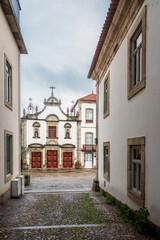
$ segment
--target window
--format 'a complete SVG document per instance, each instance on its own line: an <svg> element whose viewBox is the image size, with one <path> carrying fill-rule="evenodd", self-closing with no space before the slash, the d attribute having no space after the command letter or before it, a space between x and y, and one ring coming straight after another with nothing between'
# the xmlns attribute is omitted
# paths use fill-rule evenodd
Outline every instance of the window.
<svg viewBox="0 0 160 240"><path fill-rule="evenodd" d="M86 109L86 123L93 123L93 109Z"/></svg>
<svg viewBox="0 0 160 240"><path fill-rule="evenodd" d="M86 144L88 145L92 145L93 143L93 133L86 133Z"/></svg>
<svg viewBox="0 0 160 240"><path fill-rule="evenodd" d="M49 133L48 131L49 135L48 133L49 138L56 138L56 126L49 126L48 129Z"/></svg>
<svg viewBox="0 0 160 240"><path fill-rule="evenodd" d="M12 69L11 65L5 55L5 104L8 108L12 109Z"/></svg>
<svg viewBox="0 0 160 240"><path fill-rule="evenodd" d="M145 159L145 137L141 137L137 138L134 138L128 139L128 181L127 185L128 187L127 191L128 193L128 197L132 199L134 201L141 206L144 206L145 183L145 171L144 167Z"/></svg>
<svg viewBox="0 0 160 240"><path fill-rule="evenodd" d="M146 66L145 68L146 62L146 51L145 53L146 45L146 8L145 8L137 20L135 24L128 37L128 100L132 97L145 87L145 72Z"/></svg>
<svg viewBox="0 0 160 240"><path fill-rule="evenodd" d="M7 131L5 131L5 155L4 153L5 159L5 165L4 163L5 169L5 182L9 181L11 177L12 173L12 165L13 151L12 147L13 141L12 133Z"/></svg>
<svg viewBox="0 0 160 240"><path fill-rule="evenodd" d="M106 79L104 81L104 102L103 100L104 104L104 118L106 118L110 113L110 105L109 101L110 89L110 72L108 72Z"/></svg>
<svg viewBox="0 0 160 240"><path fill-rule="evenodd" d="M104 167L103 172L104 170L104 178L108 181L110 181L110 142L106 142L103 144L103 148L104 162Z"/></svg>

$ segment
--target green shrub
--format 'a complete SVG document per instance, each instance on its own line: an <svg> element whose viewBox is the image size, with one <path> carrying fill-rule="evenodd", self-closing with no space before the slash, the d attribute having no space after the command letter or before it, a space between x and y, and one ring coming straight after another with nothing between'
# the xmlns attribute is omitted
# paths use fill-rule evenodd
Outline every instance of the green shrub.
<svg viewBox="0 0 160 240"><path fill-rule="evenodd" d="M131 215L131 211L127 205L125 204L121 204L120 208L120 212L122 219L123 223L127 223L130 219Z"/></svg>
<svg viewBox="0 0 160 240"><path fill-rule="evenodd" d="M140 209L135 211L134 223L136 231L139 232L145 232L147 231L148 221L147 216L148 218L149 213L147 209L148 208L140 208Z"/></svg>
<svg viewBox="0 0 160 240"><path fill-rule="evenodd" d="M115 203L115 198L113 197L107 197L106 199L106 203L109 205L113 205L114 207Z"/></svg>
<svg viewBox="0 0 160 240"><path fill-rule="evenodd" d="M28 176L30 176L30 173L28 172L21 172L21 175Z"/></svg>

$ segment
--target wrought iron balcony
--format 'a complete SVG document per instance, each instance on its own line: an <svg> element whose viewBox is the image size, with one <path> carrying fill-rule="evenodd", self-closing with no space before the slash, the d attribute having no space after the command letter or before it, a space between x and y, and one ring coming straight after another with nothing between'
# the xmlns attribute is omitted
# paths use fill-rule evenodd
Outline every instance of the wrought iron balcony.
<svg viewBox="0 0 160 240"><path fill-rule="evenodd" d="M96 151L96 145L92 144L88 145L90 144L84 144L82 150L83 151Z"/></svg>

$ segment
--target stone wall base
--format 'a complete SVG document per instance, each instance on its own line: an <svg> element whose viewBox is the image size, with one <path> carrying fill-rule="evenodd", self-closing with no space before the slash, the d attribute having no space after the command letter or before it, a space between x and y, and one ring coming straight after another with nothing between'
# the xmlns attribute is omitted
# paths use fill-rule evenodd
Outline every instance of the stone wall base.
<svg viewBox="0 0 160 240"><path fill-rule="evenodd" d="M149 223L148 226L149 232L152 236L156 237L157 240L160 240L160 226L157 225L149 220L148 219ZM99 190L102 195L109 198L110 197L114 197L115 199L115 204L119 209L121 206L122 202L117 199L112 195L106 191L105 191L101 188L99 187L100 190ZM130 208L131 212L131 213L134 219L135 214L135 211L128 206Z"/></svg>
<svg viewBox="0 0 160 240"><path fill-rule="evenodd" d="M10 187L7 191L0 196L0 204L2 204L6 201L11 197L11 191Z"/></svg>
<svg viewBox="0 0 160 240"><path fill-rule="evenodd" d="M100 182L94 179L93 182L92 187L93 191L98 192L100 191L99 183Z"/></svg>

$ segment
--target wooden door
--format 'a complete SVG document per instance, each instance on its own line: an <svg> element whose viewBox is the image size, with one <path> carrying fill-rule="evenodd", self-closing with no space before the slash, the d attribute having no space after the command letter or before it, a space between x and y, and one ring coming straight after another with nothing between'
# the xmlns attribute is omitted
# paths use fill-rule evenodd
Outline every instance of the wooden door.
<svg viewBox="0 0 160 240"><path fill-rule="evenodd" d="M58 157L57 150L48 150L47 153L47 168L57 168L58 166Z"/></svg>
<svg viewBox="0 0 160 240"><path fill-rule="evenodd" d="M66 168L72 168L72 152L64 152L63 155L63 167Z"/></svg>
<svg viewBox="0 0 160 240"><path fill-rule="evenodd" d="M41 152L32 152L32 168L41 168Z"/></svg>

